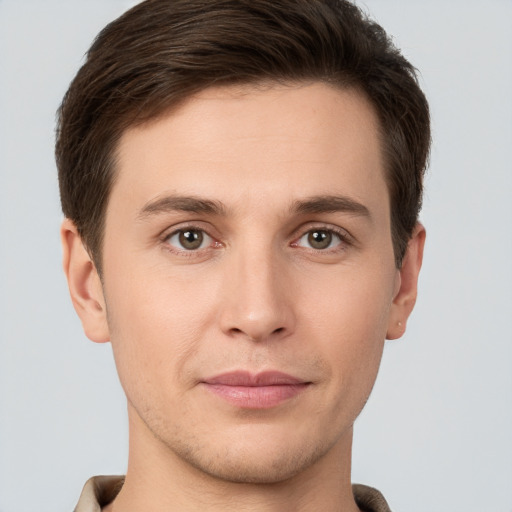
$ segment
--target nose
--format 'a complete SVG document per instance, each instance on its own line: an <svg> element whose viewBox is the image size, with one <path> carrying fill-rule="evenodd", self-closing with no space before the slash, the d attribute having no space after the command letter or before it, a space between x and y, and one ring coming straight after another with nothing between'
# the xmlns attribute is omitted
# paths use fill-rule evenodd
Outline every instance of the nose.
<svg viewBox="0 0 512 512"><path fill-rule="evenodd" d="M230 337L238 337L256 341L266 341L285 338L294 331L296 320L294 312L293 295L293 287L290 281L291 276L285 261L279 261L279 255L274 255L271 248L264 249L260 247L256 250L248 250L232 255L226 265L225 286L223 286L223 295L219 318L222 331Z"/></svg>

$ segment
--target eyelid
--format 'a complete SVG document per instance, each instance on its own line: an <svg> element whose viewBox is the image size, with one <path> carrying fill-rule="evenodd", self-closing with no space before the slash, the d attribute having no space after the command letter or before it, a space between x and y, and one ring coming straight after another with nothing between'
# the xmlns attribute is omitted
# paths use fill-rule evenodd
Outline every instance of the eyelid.
<svg viewBox="0 0 512 512"><path fill-rule="evenodd" d="M355 244L355 240L351 234L345 229L335 225L322 223L308 223L297 230L290 245L293 247L301 247L307 250L327 253L331 251L344 250L337 247L325 249L317 249L300 246L297 244L305 235L312 231L318 230L319 231L325 231L330 232L337 236L340 240L340 245L342 245L346 248Z"/></svg>
<svg viewBox="0 0 512 512"><path fill-rule="evenodd" d="M159 236L160 241L164 245L166 249L173 253L190 257L197 255L211 248L217 248L222 246L221 242L218 241L217 238L210 233L210 229L203 227L201 222L185 222L166 228ZM202 247L197 249L192 249L188 250L184 248L181 249L178 247L169 243L169 239L181 232L188 231L186 230L200 231L207 237L210 239L210 243L206 247Z"/></svg>
<svg viewBox="0 0 512 512"><path fill-rule="evenodd" d="M195 252L204 249L210 245L213 240L212 237L202 230L187 228L175 231L167 236L166 242L173 247L181 251L182 250L186 252ZM202 238L200 246L196 248L192 249L188 249L180 246L174 242L170 242L176 237L180 238L178 237L183 233L187 232L201 232Z"/></svg>
<svg viewBox="0 0 512 512"><path fill-rule="evenodd" d="M158 237L166 249L176 254L192 257L210 249L224 247L224 244L218 240L218 236L211 235L212 228L209 224L206 228L202 221L183 221L185 222L165 228ZM289 246L298 247L317 253L325 253L341 251L351 246L356 245L356 239L345 229L339 226L327 223L319 222L309 222L298 227L292 236L292 241ZM169 238L178 233L188 229L200 231L212 240L207 247L205 247L193 250L181 249L168 243ZM340 239L341 248L337 246L333 248L321 249L310 248L298 245L299 240L308 233L315 230L331 232Z"/></svg>
<svg viewBox="0 0 512 512"><path fill-rule="evenodd" d="M164 240L170 236L180 231L184 231L188 229L193 230L201 231L205 233L209 236L214 239L218 238L218 235L213 235L214 230L210 223L198 220L185 220L172 225L168 225L163 229L159 233L157 236L159 239Z"/></svg>

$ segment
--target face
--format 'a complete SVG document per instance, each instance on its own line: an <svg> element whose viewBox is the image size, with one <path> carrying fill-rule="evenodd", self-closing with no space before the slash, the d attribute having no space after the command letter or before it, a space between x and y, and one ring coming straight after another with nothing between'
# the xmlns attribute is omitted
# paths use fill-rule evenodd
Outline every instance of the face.
<svg viewBox="0 0 512 512"><path fill-rule="evenodd" d="M390 226L390 210L376 116L367 101L358 92L314 84L301 86L257 88L226 87L204 91L167 116L146 125L128 130L121 139L118 152L118 173L108 205L103 253L103 292L111 340L119 375L128 399L133 439L151 436L167 452L208 474L235 481L266 482L283 480L317 463L346 445L354 421L366 401L375 380L387 331L396 318L395 303L402 277L395 267Z"/></svg>

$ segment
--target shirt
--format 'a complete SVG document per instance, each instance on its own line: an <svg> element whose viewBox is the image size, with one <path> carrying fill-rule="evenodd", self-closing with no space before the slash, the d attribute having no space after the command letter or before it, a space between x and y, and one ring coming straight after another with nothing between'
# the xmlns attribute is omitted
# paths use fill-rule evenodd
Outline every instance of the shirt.
<svg viewBox="0 0 512 512"><path fill-rule="evenodd" d="M124 476L97 476L88 480L84 487L77 505L74 512L101 512L101 508L113 501L121 489L124 482ZM382 494L377 490L371 487L355 483L352 487L356 503L363 512L391 512L387 503Z"/></svg>

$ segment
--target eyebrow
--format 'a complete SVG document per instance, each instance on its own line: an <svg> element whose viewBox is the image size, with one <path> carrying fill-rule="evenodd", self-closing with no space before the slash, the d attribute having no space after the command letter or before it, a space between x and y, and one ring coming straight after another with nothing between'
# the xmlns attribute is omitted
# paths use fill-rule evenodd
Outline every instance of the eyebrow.
<svg viewBox="0 0 512 512"><path fill-rule="evenodd" d="M300 214L332 213L339 212L347 213L371 219L371 215L369 210L366 206L359 202L346 196L330 195L323 195L319 196L315 196L295 201L292 206L292 210Z"/></svg>
<svg viewBox="0 0 512 512"><path fill-rule="evenodd" d="M148 202L141 210L137 216L138 219L142 220L155 215L179 211L184 212L215 215L225 215L225 208L223 204L217 201L202 198L194 196L168 195Z"/></svg>
<svg viewBox="0 0 512 512"><path fill-rule="evenodd" d="M155 215L179 211L184 212L222 216L226 216L226 208L221 202L207 199L195 196L168 195L148 202L141 210L136 217L140 220L144 220ZM293 201L290 211L299 214L311 214L343 212L371 219L371 215L369 210L366 206L359 202L346 196L332 195L321 195Z"/></svg>

